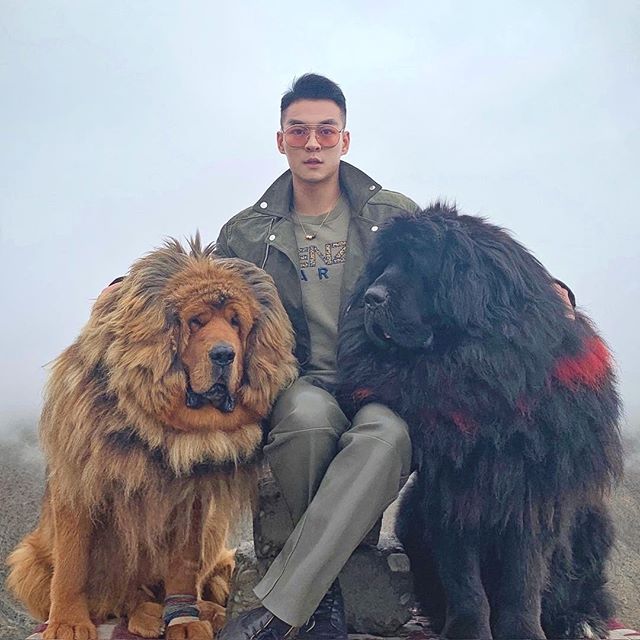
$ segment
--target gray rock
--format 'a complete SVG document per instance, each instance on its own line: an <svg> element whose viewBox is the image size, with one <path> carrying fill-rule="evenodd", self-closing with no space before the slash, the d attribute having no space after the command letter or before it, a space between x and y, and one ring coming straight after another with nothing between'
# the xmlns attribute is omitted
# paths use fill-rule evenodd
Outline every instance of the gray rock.
<svg viewBox="0 0 640 640"><path fill-rule="evenodd" d="M259 480L258 493L258 509L253 521L253 537L255 554L258 559L271 561L283 546L286 540L293 529L293 523L278 485L266 467L265 467Z"/></svg>
<svg viewBox="0 0 640 640"><path fill-rule="evenodd" d="M387 635L394 632L410 618L409 606L413 599L408 557L398 548L397 542L388 539L385 546L375 547L380 539L381 519L368 535L347 563L340 575L340 580L347 607L347 619L350 629L355 632L380 634ZM257 574L262 576L285 542L294 527L278 484L266 469L259 482L258 507L253 526Z"/></svg>
<svg viewBox="0 0 640 640"><path fill-rule="evenodd" d="M391 571L396 572L410 572L410 565L408 556L404 553L391 553L387 558L387 562Z"/></svg>
<svg viewBox="0 0 640 640"><path fill-rule="evenodd" d="M257 569L257 562L252 543L246 541L236 549L236 567L232 579L232 584L230 598L227 607L227 613L228 617L234 617L247 610L257 607L260 603L253 593L253 588L257 583L261 577Z"/></svg>
<svg viewBox="0 0 640 640"><path fill-rule="evenodd" d="M352 632L385 635L392 634L411 618L410 606L413 601L411 576L408 570L408 559L398 548L397 541L385 536L378 547L362 547L356 550L342 571L339 578L345 600L349 627ZM238 547L230 601L228 607L228 616L233 617L260 604L251 591L268 565L264 558L257 560L250 543Z"/></svg>
<svg viewBox="0 0 640 640"><path fill-rule="evenodd" d="M348 625L351 632L384 635L392 635L411 618L410 606L413 601L413 590L408 557L399 549L397 541L390 537L384 536L377 547L359 547L352 555L339 576L346 607Z"/></svg>

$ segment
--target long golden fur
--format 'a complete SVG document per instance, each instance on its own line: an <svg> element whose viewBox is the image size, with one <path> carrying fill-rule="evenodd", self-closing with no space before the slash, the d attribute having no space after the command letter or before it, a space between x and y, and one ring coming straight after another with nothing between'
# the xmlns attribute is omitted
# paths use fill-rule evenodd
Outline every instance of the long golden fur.
<svg viewBox="0 0 640 640"><path fill-rule="evenodd" d="M267 415L278 392L292 382L296 374L291 326L269 276L249 262L212 257L212 246L202 248L197 238L186 252L176 240L138 260L118 288L99 299L78 339L55 361L47 390L40 430L48 467L46 492L39 524L10 555L9 586L37 619L50 619L44 638L96 638L93 621L116 615L128 616L130 631L152 638L161 628L161 599L165 594L194 592L215 604L205 608L221 622L234 555L225 547L229 523L251 494L252 464L261 441L260 420ZM168 627L167 638L211 638L212 630L208 621Z"/></svg>

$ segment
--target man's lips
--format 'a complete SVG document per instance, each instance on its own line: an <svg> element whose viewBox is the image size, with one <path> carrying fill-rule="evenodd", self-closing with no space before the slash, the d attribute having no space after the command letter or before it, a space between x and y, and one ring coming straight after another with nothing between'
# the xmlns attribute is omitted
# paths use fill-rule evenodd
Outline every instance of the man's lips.
<svg viewBox="0 0 640 640"><path fill-rule="evenodd" d="M322 164L321 160L317 158L310 158L306 160L305 159L304 164L308 166L314 166Z"/></svg>

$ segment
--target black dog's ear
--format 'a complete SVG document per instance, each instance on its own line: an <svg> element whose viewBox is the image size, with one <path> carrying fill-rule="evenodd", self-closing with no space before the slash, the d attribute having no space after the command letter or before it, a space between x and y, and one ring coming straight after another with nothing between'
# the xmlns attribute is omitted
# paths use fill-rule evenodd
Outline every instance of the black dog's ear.
<svg viewBox="0 0 640 640"><path fill-rule="evenodd" d="M522 254L529 256L507 233L479 218L467 216L460 216L455 219L444 220L447 228L442 259L438 302L444 315L469 331L476 329L484 331L517 321L516 317L530 296L526 275L528 267L522 264Z"/></svg>
<svg viewBox="0 0 640 640"><path fill-rule="evenodd" d="M443 257L438 301L444 313L468 329L476 328L489 331L498 327L518 327L532 308L545 304L557 305L557 296L551 295L551 278L545 268L526 248L521 245L503 229L476 217L461 215L455 223L448 226L446 245Z"/></svg>
<svg viewBox="0 0 640 640"><path fill-rule="evenodd" d="M451 228L442 244L441 265L434 302L440 317L452 319L456 325L472 332L474 328L484 329L488 328L487 303L490 297L489 284L481 269L478 258L473 250L473 246L459 229Z"/></svg>

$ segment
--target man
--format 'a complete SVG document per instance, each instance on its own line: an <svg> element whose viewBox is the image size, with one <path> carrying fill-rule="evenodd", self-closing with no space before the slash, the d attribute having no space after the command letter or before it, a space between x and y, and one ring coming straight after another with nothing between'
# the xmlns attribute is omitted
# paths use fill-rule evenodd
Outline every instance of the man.
<svg viewBox="0 0 640 640"><path fill-rule="evenodd" d="M235 216L222 228L217 245L217 255L245 259L265 269L273 278L297 335L296 355L301 366L301 378L280 396L273 410L265 454L284 497L295 526L284 547L254 591L263 605L234 619L221 631L221 640L277 640L291 635L298 628L298 636L308 638L347 638L343 601L337 577L348 558L391 502L410 473L411 449L406 423L384 405L368 404L349 422L330 393L321 388L335 379L338 317L363 266L368 247L380 224L390 216L418 210L417 204L400 194L386 191L358 169L340 160L350 147L350 135L346 128L346 102L341 90L331 79L308 73L297 80L281 100L281 130L277 132L277 149L288 158L289 170L279 177L254 205Z"/></svg>

